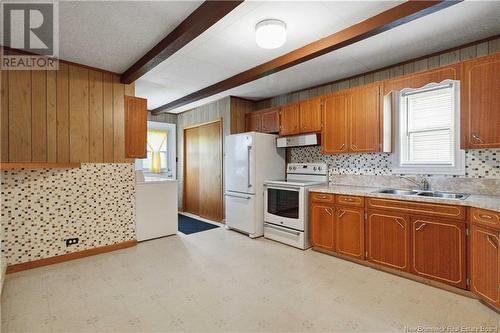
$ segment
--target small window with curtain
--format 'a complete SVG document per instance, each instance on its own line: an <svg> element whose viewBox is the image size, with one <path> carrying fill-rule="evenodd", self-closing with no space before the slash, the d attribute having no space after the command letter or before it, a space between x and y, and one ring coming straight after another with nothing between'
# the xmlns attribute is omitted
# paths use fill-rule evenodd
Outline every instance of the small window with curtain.
<svg viewBox="0 0 500 333"><path fill-rule="evenodd" d="M396 153L393 160L393 172L398 173L433 174L464 174L465 155L463 151L459 149L459 91L458 82L450 81L444 83L428 85L422 88L414 89L404 89L399 94L399 99L396 126Z"/></svg>
<svg viewBox="0 0 500 333"><path fill-rule="evenodd" d="M136 169L143 171L151 176L165 177L175 179L176 175L176 128L175 124L148 121L147 138L147 158L143 159L136 159Z"/></svg>

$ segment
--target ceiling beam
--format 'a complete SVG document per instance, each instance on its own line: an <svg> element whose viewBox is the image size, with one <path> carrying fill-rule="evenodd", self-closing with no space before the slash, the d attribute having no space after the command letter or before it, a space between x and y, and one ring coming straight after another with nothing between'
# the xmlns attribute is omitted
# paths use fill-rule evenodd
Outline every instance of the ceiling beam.
<svg viewBox="0 0 500 333"><path fill-rule="evenodd" d="M120 79L123 84L130 84L142 76L182 48L209 28L216 23L244 1L224 1L206 0L171 32L121 75Z"/></svg>
<svg viewBox="0 0 500 333"><path fill-rule="evenodd" d="M418 1L412 0L399 5L340 31L269 61L197 91L152 110L152 114L159 114L191 103L241 85L267 76L296 65L371 37L409 22L433 13L458 3L463 0L427 1Z"/></svg>

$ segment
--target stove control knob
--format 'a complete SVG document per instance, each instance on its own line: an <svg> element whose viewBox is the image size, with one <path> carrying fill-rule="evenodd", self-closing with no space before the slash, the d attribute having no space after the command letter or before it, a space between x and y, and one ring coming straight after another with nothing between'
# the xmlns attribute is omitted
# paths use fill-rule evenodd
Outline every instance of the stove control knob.
<svg viewBox="0 0 500 333"><path fill-rule="evenodd" d="M318 167L318 171L321 171L323 169L320 167Z"/></svg>
<svg viewBox="0 0 500 333"><path fill-rule="evenodd" d="M294 165L293 170L296 170L296 167Z"/></svg>
<svg viewBox="0 0 500 333"><path fill-rule="evenodd" d="M316 171L317 169L317 167L314 167L313 170Z"/></svg>

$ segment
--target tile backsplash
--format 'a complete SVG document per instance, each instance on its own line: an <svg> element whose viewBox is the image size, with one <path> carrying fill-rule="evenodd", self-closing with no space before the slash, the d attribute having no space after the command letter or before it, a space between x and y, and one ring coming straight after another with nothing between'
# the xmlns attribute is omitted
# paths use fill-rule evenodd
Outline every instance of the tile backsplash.
<svg viewBox="0 0 500 333"><path fill-rule="evenodd" d="M104 246L135 239L135 176L133 164L125 163L113 164L82 164L80 168L72 169L47 169L2 171L1 182L1 204L2 252L9 265L80 251L91 248ZM66 248L65 239L79 237L79 243Z"/></svg>
<svg viewBox="0 0 500 333"><path fill-rule="evenodd" d="M349 185L390 187L409 188L414 185L392 174L390 153L340 154L327 155L321 154L319 146L291 148L291 162L323 162L329 165L329 183ZM465 192L492 195L500 195L500 149L482 149L480 150L467 150L465 155L466 161L466 174L462 176L429 175L429 181L433 189L448 191L461 191Z"/></svg>

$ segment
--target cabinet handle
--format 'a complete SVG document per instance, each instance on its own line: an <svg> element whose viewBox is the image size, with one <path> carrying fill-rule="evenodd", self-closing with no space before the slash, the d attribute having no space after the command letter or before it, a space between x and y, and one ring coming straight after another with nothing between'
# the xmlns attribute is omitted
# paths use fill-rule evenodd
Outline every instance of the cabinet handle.
<svg viewBox="0 0 500 333"><path fill-rule="evenodd" d="M338 215L338 217L339 219L343 217L344 216L346 212L344 211L340 211Z"/></svg>
<svg viewBox="0 0 500 333"><path fill-rule="evenodd" d="M405 227L399 220L399 218L394 218L394 220L398 225L399 223L399 226L403 229L405 229Z"/></svg>
<svg viewBox="0 0 500 333"><path fill-rule="evenodd" d="M329 208L325 208L325 210L327 213L328 214L331 216L332 216L332 213L330 209Z"/></svg>
<svg viewBox="0 0 500 333"><path fill-rule="evenodd" d="M473 136L471 137L480 143L484 143L484 139L483 141L477 134L473 133L472 135Z"/></svg>
<svg viewBox="0 0 500 333"><path fill-rule="evenodd" d="M343 150L345 148L345 144L344 143L340 146L339 150Z"/></svg>
<svg viewBox="0 0 500 333"><path fill-rule="evenodd" d="M425 227L427 224L428 223L423 223L415 229L417 230L415 231L418 231Z"/></svg>
<svg viewBox="0 0 500 333"><path fill-rule="evenodd" d="M317 197L317 198L321 199L325 199L328 197L325 195L320 195L318 196Z"/></svg>
<svg viewBox="0 0 500 333"><path fill-rule="evenodd" d="M358 147L358 146L354 144L351 144L351 148L356 149L357 151Z"/></svg>
<svg viewBox="0 0 500 333"><path fill-rule="evenodd" d="M493 242L490 235L487 235L487 239L490 244L496 249L498 249L497 245Z"/></svg>
<svg viewBox="0 0 500 333"><path fill-rule="evenodd" d="M352 202L355 201L351 198L343 198L344 201L348 202Z"/></svg>
<svg viewBox="0 0 500 333"><path fill-rule="evenodd" d="M483 214L479 214L480 219L481 218L488 219L492 219L493 217L489 215Z"/></svg>

